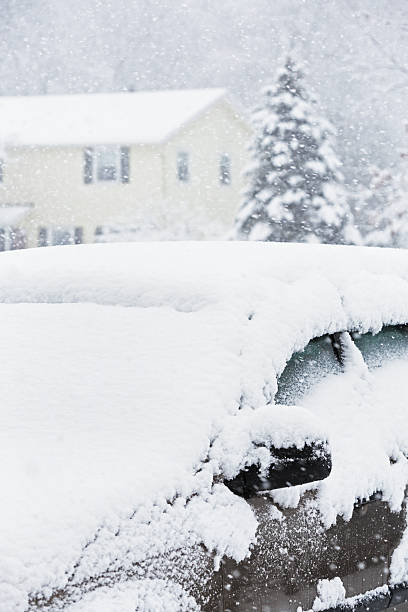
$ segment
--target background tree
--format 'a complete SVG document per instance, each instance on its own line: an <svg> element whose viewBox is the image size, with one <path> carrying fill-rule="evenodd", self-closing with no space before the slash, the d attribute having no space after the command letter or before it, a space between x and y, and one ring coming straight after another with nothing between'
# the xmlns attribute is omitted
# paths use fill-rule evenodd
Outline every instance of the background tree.
<svg viewBox="0 0 408 612"><path fill-rule="evenodd" d="M314 104L302 86L302 74L292 60L288 59L283 69L279 71L276 85L265 89L261 106L252 114L255 137L250 149L252 162L246 172L248 187L244 195L244 202L237 218L236 227L237 237L243 239L275 241L314 241L328 243L345 243L350 241L350 214L342 182L341 165L333 150L334 130L330 123L317 114Z"/></svg>
<svg viewBox="0 0 408 612"><path fill-rule="evenodd" d="M370 246L397 247L408 247L408 198L404 189L401 175L396 174L390 169L383 169L373 166L370 170L370 182L368 188L362 189L358 195L359 221L360 231L363 244Z"/></svg>

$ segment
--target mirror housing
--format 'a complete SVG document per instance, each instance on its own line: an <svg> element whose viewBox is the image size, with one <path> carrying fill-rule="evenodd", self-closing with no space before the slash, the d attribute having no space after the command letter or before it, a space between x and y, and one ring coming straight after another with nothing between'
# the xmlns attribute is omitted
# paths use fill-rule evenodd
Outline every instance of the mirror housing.
<svg viewBox="0 0 408 612"><path fill-rule="evenodd" d="M286 448L270 448L272 462L265 475L261 474L259 464L252 465L240 471L236 477L230 480L224 480L224 484L235 494L247 499L265 491L304 484L325 479L330 474L332 465L330 452L326 444L319 442L306 444L302 449L293 446Z"/></svg>

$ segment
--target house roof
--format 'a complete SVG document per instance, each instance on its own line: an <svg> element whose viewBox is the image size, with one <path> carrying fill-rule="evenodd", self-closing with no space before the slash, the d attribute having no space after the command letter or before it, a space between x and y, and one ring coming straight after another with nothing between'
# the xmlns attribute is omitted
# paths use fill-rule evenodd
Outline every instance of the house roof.
<svg viewBox="0 0 408 612"><path fill-rule="evenodd" d="M174 90L110 93L0 97L0 142L7 144L36 145L108 144L120 144L127 143L150 144L162 142L183 126L225 95L225 89Z"/></svg>

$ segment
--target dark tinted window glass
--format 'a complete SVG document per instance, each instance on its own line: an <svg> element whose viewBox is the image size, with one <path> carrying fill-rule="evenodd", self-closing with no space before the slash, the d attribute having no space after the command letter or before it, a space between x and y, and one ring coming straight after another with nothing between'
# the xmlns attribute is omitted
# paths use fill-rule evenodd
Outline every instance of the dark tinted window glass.
<svg viewBox="0 0 408 612"><path fill-rule="evenodd" d="M130 148L122 146L120 150L121 175L121 179L122 183L129 183L130 177Z"/></svg>
<svg viewBox="0 0 408 612"><path fill-rule="evenodd" d="M9 246L10 250L15 250L22 249L26 247L26 241L25 234L23 230L19 228L12 228L9 234L10 240L10 244Z"/></svg>
<svg viewBox="0 0 408 612"><path fill-rule="evenodd" d="M74 244L82 244L83 242L83 228L81 227L75 227L74 234Z"/></svg>
<svg viewBox="0 0 408 612"><path fill-rule="evenodd" d="M52 242L54 246L61 245L68 245L73 244L72 233L72 231L68 229L60 228L56 228L53 232L53 242Z"/></svg>
<svg viewBox="0 0 408 612"><path fill-rule="evenodd" d="M306 393L316 384L329 374L336 374L341 372L341 367L339 362L334 353L330 337L328 336L322 336L311 341L302 352L297 352L291 357L278 381L278 391L275 397L275 403L288 405L297 404Z"/></svg>
<svg viewBox="0 0 408 612"><path fill-rule="evenodd" d="M48 233L47 228L41 226L38 230L38 246L40 247L44 247L48 245Z"/></svg>
<svg viewBox="0 0 408 612"><path fill-rule="evenodd" d="M389 326L382 329L379 333L375 334L368 333L361 335L354 332L353 336L355 343L360 350L369 368L373 368L381 366L386 361L398 358L408 358L408 326Z"/></svg>
<svg viewBox="0 0 408 612"><path fill-rule="evenodd" d="M88 147L84 151L84 184L88 184L93 182L93 149Z"/></svg>
<svg viewBox="0 0 408 612"><path fill-rule="evenodd" d="M5 230L4 228L0 228L0 251L2 251L6 250L6 241Z"/></svg>
<svg viewBox="0 0 408 612"><path fill-rule="evenodd" d="M187 152L179 152L177 158L177 173L179 181L186 182L189 180L189 156Z"/></svg>
<svg viewBox="0 0 408 612"><path fill-rule="evenodd" d="M222 154L220 160L220 169L219 167L220 174L219 178L221 184L228 185L231 183L231 162L229 154Z"/></svg>
<svg viewBox="0 0 408 612"><path fill-rule="evenodd" d="M117 148L118 147L102 146L97 148L96 154L97 176L98 181L116 181L118 178L118 158L119 152Z"/></svg>

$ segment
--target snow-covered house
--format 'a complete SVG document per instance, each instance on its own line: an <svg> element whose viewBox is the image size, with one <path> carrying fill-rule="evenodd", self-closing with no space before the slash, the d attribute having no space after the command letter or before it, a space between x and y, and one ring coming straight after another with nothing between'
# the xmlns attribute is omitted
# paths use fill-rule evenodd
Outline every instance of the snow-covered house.
<svg viewBox="0 0 408 612"><path fill-rule="evenodd" d="M135 229L151 226L167 229L169 225L188 224L193 236L199 237L203 226L229 229L232 225L242 187L241 171L246 162L246 144L250 135L250 128L245 119L229 100L223 89L192 90L0 98L0 250L24 246L93 242L109 227L131 227Z"/></svg>

